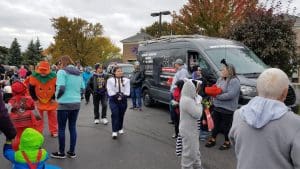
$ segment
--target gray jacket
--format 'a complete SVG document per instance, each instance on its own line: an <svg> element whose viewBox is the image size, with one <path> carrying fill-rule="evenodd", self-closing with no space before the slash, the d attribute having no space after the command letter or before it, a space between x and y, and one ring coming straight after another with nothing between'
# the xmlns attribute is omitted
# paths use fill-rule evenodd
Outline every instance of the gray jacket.
<svg viewBox="0 0 300 169"><path fill-rule="evenodd" d="M235 146L235 150L237 158L237 169L300 169L300 117L292 112L281 102L260 97L255 97L246 105L235 112L232 127L229 136L232 142Z"/></svg>
<svg viewBox="0 0 300 169"><path fill-rule="evenodd" d="M177 71L174 76L173 79L170 89L170 90L172 93L175 87L175 83L179 80L183 80L184 78L188 78L189 74L185 66L186 65L182 65Z"/></svg>
<svg viewBox="0 0 300 169"><path fill-rule="evenodd" d="M234 111L238 108L238 103L240 91L240 83L239 79L235 78L233 78L230 80L224 80L220 78L217 82L217 86L221 88L222 89L222 93L221 94L216 96L217 97L213 100L213 104L216 108L217 107L223 108L227 110Z"/></svg>

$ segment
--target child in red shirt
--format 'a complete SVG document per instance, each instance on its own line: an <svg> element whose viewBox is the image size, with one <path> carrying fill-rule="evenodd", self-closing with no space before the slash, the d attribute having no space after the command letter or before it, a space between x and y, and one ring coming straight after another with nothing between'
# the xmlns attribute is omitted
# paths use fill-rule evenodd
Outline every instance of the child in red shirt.
<svg viewBox="0 0 300 169"><path fill-rule="evenodd" d="M182 80L180 80L176 82L175 85L176 86L173 92L173 98L172 103L171 103L174 108L176 115L174 120L175 134L171 137L176 138L178 137L179 129L180 113L179 108L179 104L181 93L182 88L184 84L184 81Z"/></svg>
<svg viewBox="0 0 300 169"><path fill-rule="evenodd" d="M20 139L21 135L26 128L36 128L36 122L39 118L39 117L37 113L35 113L35 107L34 102L30 96L26 95L27 89L25 85L21 82L19 81L15 81L12 85L12 90L13 96L9 101L9 105L11 106L10 115L10 116L17 131L17 134L12 144L14 150L18 150L18 146L20 142Z"/></svg>

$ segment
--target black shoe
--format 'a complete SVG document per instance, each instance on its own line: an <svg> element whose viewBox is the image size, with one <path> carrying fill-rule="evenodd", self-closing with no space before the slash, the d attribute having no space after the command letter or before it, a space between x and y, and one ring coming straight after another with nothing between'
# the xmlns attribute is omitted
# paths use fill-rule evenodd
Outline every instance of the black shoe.
<svg viewBox="0 0 300 169"><path fill-rule="evenodd" d="M231 145L230 143L225 143L219 147L219 150L226 150L230 149Z"/></svg>
<svg viewBox="0 0 300 169"><path fill-rule="evenodd" d="M172 121L168 121L169 124L174 124L174 122Z"/></svg>
<svg viewBox="0 0 300 169"><path fill-rule="evenodd" d="M210 138L206 144L205 143L205 147L209 147L208 148L212 147L216 145L216 140L211 138Z"/></svg>
<svg viewBox="0 0 300 169"><path fill-rule="evenodd" d="M63 153L57 152L55 152L50 155L52 158L62 159L65 159L66 157L67 156Z"/></svg>
<svg viewBox="0 0 300 169"><path fill-rule="evenodd" d="M178 137L178 135L174 134L173 133L172 138L174 138L174 139Z"/></svg>
<svg viewBox="0 0 300 169"><path fill-rule="evenodd" d="M76 158L77 157L75 153L73 152L68 151L67 154L68 157L71 158Z"/></svg>
<svg viewBox="0 0 300 169"><path fill-rule="evenodd" d="M132 109L132 110L137 108L133 106L128 109Z"/></svg>

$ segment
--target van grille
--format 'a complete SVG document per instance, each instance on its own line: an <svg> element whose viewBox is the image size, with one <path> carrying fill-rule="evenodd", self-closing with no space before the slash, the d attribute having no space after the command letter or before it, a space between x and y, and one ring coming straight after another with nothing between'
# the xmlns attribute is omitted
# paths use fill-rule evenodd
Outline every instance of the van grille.
<svg viewBox="0 0 300 169"><path fill-rule="evenodd" d="M296 95L294 90L290 85L288 91L288 92L285 102L286 105L289 106L295 104L296 99Z"/></svg>

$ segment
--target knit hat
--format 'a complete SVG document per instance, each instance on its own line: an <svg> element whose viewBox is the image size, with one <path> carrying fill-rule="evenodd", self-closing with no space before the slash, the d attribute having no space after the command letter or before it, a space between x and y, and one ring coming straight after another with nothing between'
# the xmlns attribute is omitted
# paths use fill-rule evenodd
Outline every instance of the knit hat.
<svg viewBox="0 0 300 169"><path fill-rule="evenodd" d="M32 128L28 128L23 131L23 132L20 139L20 144L19 146L20 150L34 150L39 149L42 145L44 141L44 139L43 135L36 130Z"/></svg>
<svg viewBox="0 0 300 169"><path fill-rule="evenodd" d="M49 74L51 71L50 64L46 61L43 61L39 62L37 69L36 68L37 73L41 74L41 73L45 74Z"/></svg>
<svg viewBox="0 0 300 169"><path fill-rule="evenodd" d="M95 66L95 70L96 70L101 66L103 66L99 63L96 63Z"/></svg>
<svg viewBox="0 0 300 169"><path fill-rule="evenodd" d="M26 87L23 83L19 81L15 81L12 85L11 87L12 89L13 95L17 95L25 93L27 88Z"/></svg>

